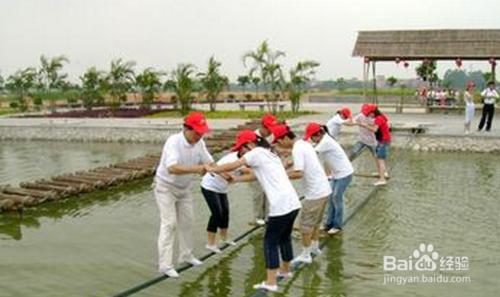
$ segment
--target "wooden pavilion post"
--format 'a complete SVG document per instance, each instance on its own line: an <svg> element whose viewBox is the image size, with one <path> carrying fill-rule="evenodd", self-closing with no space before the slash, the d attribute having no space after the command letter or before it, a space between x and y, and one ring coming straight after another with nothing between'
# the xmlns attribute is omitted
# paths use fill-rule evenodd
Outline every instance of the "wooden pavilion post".
<svg viewBox="0 0 500 297"><path fill-rule="evenodd" d="M376 64L375 60L372 61L372 65L373 87L373 92L372 103L377 104L378 104L377 90L376 81Z"/></svg>
<svg viewBox="0 0 500 297"><path fill-rule="evenodd" d="M496 86L496 72L495 74L496 67L496 63L491 63L491 79L495 84Z"/></svg>
<svg viewBox="0 0 500 297"><path fill-rule="evenodd" d="M366 88L368 76L367 78L367 62L366 64L363 58L363 94L364 102L366 103L368 102L367 97Z"/></svg>

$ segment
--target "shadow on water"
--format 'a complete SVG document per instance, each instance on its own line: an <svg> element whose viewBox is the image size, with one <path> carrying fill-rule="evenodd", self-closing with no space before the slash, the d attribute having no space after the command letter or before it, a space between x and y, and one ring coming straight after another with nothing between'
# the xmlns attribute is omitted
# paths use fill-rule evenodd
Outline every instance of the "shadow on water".
<svg viewBox="0 0 500 297"><path fill-rule="evenodd" d="M21 240L23 228L30 228L37 229L41 226L40 219L45 218L49 218L57 220L64 218L65 216L76 217L85 217L88 213L88 209L96 206L100 207L110 205L121 199L129 197L133 194L142 192L149 188L151 183L150 177L121 185L115 186L106 190L100 190L96 192L73 196L57 201L49 202L33 207L26 208L22 211L8 212L0 214L0 234L7 236L4 238L0 237L0 240L7 239Z"/></svg>

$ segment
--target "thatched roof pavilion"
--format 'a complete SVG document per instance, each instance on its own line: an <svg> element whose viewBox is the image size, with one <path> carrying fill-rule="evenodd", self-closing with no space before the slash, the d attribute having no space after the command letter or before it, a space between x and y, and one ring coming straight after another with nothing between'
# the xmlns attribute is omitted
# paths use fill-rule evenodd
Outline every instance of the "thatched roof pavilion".
<svg viewBox="0 0 500 297"><path fill-rule="evenodd" d="M465 60L479 60L500 59L500 30L496 29L468 29L466 30L416 30L372 31L360 31L353 52L353 56L366 57L373 61L392 60L398 58L402 60L421 60L425 59L440 60L454 60L458 58Z"/></svg>
<svg viewBox="0 0 500 297"><path fill-rule="evenodd" d="M376 61L398 61L427 60L468 60L487 61L491 64L491 69L494 79L495 73L496 60L500 60L500 29L447 29L443 30L394 30L372 31L359 31L353 52L353 56L364 57L364 72L365 80L367 80L369 75L369 68L371 63L373 74L374 91L376 94L375 77L376 72L375 67ZM375 94L373 101L377 100Z"/></svg>

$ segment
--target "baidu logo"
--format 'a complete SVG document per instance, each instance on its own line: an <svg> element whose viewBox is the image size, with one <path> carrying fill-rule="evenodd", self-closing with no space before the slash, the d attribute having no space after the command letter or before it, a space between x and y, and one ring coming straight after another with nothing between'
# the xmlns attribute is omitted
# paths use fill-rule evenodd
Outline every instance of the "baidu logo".
<svg viewBox="0 0 500 297"><path fill-rule="evenodd" d="M407 258L409 259L398 259L393 256L384 256L383 261L384 259L384 271L436 271L439 264L439 256L438 252L434 250L434 246L431 244L427 244L421 243L418 248L413 251L412 255Z"/></svg>

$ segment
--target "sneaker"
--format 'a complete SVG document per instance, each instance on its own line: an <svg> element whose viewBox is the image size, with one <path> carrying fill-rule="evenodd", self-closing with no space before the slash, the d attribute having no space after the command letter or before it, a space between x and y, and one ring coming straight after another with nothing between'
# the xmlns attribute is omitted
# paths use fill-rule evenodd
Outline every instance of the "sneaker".
<svg viewBox="0 0 500 297"><path fill-rule="evenodd" d="M376 182L372 185L377 186L383 186L387 184L387 181L383 180L380 180Z"/></svg>
<svg viewBox="0 0 500 297"><path fill-rule="evenodd" d="M322 252L320 248L318 247L312 247L311 249L311 253L317 256L322 254Z"/></svg>
<svg viewBox="0 0 500 297"><path fill-rule="evenodd" d="M219 253L223 252L215 245L207 245L209 244L205 245L205 247L206 249L218 254Z"/></svg>
<svg viewBox="0 0 500 297"><path fill-rule="evenodd" d="M332 228L326 232L330 235L335 235L341 232L341 229L333 228Z"/></svg>
<svg viewBox="0 0 500 297"><path fill-rule="evenodd" d="M288 279L286 278L290 278L294 275L293 274L292 272L284 272L278 271L277 273L277 277L279 278Z"/></svg>
<svg viewBox="0 0 500 297"><path fill-rule="evenodd" d="M192 256L189 260L185 261L193 266L199 266L203 264L203 262L193 256Z"/></svg>
<svg viewBox="0 0 500 297"><path fill-rule="evenodd" d="M268 285L265 281L258 284L256 284L252 287L255 289L262 289L267 291L276 292L278 291L278 286L276 285Z"/></svg>
<svg viewBox="0 0 500 297"><path fill-rule="evenodd" d="M261 219L257 218L255 222L256 222L256 224L260 226L264 226L266 223L264 219Z"/></svg>
<svg viewBox="0 0 500 297"><path fill-rule="evenodd" d="M385 172L384 175L385 178L388 179L390 178L390 176L388 172Z"/></svg>
<svg viewBox="0 0 500 297"><path fill-rule="evenodd" d="M227 239L222 242L230 246L236 246L237 244L236 242L228 239Z"/></svg>
<svg viewBox="0 0 500 297"><path fill-rule="evenodd" d="M312 263L312 258L310 253L308 252L302 252L298 257L292 260L292 263L296 263L301 262L305 264L309 264Z"/></svg>
<svg viewBox="0 0 500 297"><path fill-rule="evenodd" d="M171 278L178 278L179 276L178 272L173 268L168 268L160 270L161 273Z"/></svg>

